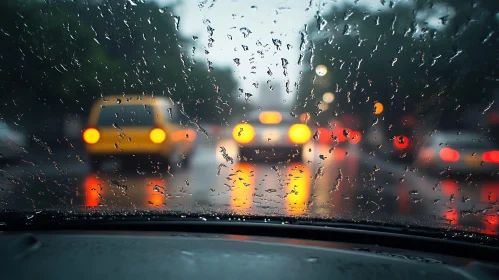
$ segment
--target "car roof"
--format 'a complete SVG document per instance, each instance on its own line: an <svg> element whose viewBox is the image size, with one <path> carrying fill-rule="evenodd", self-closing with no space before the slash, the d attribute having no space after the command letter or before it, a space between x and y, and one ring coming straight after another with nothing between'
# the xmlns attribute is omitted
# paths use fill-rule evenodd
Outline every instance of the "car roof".
<svg viewBox="0 0 499 280"><path fill-rule="evenodd" d="M492 144L491 141L486 138L480 134L471 132L448 131L444 132L439 132L434 134L430 137L429 144L439 145L441 143L454 144L463 143L488 144ZM477 141L480 139L480 142Z"/></svg>
<svg viewBox="0 0 499 280"><path fill-rule="evenodd" d="M165 97L161 96L139 95L111 95L101 98L95 102L94 106L103 105L109 106L114 105L123 105L121 106L130 105L160 105L164 104L172 106L173 102L169 99Z"/></svg>

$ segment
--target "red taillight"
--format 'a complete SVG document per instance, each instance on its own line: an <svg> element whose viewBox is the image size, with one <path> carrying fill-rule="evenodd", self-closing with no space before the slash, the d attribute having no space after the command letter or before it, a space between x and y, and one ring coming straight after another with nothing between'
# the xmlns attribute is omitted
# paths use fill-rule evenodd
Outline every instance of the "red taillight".
<svg viewBox="0 0 499 280"><path fill-rule="evenodd" d="M484 153L482 156L483 161L491 163L499 163L499 151L495 150L493 151L489 151Z"/></svg>
<svg viewBox="0 0 499 280"><path fill-rule="evenodd" d="M406 148L409 147L409 138L406 136L396 136L393 141L393 144L396 149L400 149L401 150Z"/></svg>
<svg viewBox="0 0 499 280"><path fill-rule="evenodd" d="M350 143L354 144L358 144L360 142L361 138L362 137L360 132L356 131L352 131L350 134L348 139Z"/></svg>
<svg viewBox="0 0 499 280"><path fill-rule="evenodd" d="M440 156L443 161L452 162L458 161L460 157L459 152L453 149L446 147L445 147L441 149L439 153Z"/></svg>
<svg viewBox="0 0 499 280"><path fill-rule="evenodd" d="M345 136L345 131L348 136L350 134L350 130L348 128L338 127L340 126L337 126L333 127L333 136L337 137L338 142L343 142L347 141L347 136Z"/></svg>
<svg viewBox="0 0 499 280"><path fill-rule="evenodd" d="M321 127L321 128L318 129L318 138L319 142L324 143L326 143L332 140L332 136L331 138L332 132L326 128Z"/></svg>

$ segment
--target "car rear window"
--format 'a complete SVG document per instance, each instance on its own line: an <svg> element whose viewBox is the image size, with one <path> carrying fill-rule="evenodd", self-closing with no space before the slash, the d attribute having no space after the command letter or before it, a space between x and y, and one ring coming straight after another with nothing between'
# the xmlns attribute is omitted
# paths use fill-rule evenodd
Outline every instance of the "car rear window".
<svg viewBox="0 0 499 280"><path fill-rule="evenodd" d="M106 106L102 107L98 117L97 126L103 127L116 125L121 127L124 126L155 126L154 115L154 109L152 106L144 105L113 105L111 106Z"/></svg>

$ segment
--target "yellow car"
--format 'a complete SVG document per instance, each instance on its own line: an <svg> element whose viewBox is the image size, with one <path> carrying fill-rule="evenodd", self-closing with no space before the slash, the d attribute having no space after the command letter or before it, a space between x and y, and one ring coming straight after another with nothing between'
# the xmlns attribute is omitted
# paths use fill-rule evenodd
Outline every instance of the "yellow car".
<svg viewBox="0 0 499 280"><path fill-rule="evenodd" d="M147 158L149 163L156 164L168 163L172 165L181 164L186 165L193 150L194 141L196 137L195 130L177 125L173 123L175 113L174 104L168 99L162 97L140 96L107 96L95 102L91 110L88 121L88 128L83 131L83 138L87 152L90 158L90 164L93 169L99 169L102 160L120 158L124 161L128 157L127 163L136 163L140 157Z"/></svg>

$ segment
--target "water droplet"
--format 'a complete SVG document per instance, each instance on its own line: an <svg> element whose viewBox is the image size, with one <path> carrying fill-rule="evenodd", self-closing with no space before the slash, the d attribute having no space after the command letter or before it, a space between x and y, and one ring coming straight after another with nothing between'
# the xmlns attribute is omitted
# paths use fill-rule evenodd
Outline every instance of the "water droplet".
<svg viewBox="0 0 499 280"><path fill-rule="evenodd" d="M395 64L398 60L398 58L394 57L396 58L393 58L391 62L391 66L394 66Z"/></svg>
<svg viewBox="0 0 499 280"><path fill-rule="evenodd" d="M274 39L273 37L272 41L275 46L276 46L277 50L280 50L280 48L282 44L281 40L277 39Z"/></svg>
<svg viewBox="0 0 499 280"><path fill-rule="evenodd" d="M180 31L179 30L180 17L178 16L174 16L175 27L176 31Z"/></svg>
<svg viewBox="0 0 499 280"><path fill-rule="evenodd" d="M494 32L495 31L490 31L492 32L489 32L487 36L485 36L487 37L483 39L482 43L485 43L493 36Z"/></svg>
<svg viewBox="0 0 499 280"><path fill-rule="evenodd" d="M251 30L245 27L243 27L239 29L241 33L242 33L244 38L246 38L252 33Z"/></svg>
<svg viewBox="0 0 499 280"><path fill-rule="evenodd" d="M350 35L351 31L351 28L349 24L345 24L344 29L342 34L345 35Z"/></svg>
<svg viewBox="0 0 499 280"><path fill-rule="evenodd" d="M324 29L327 24L327 22L319 13L318 11L316 17L317 27L319 31L322 31Z"/></svg>

